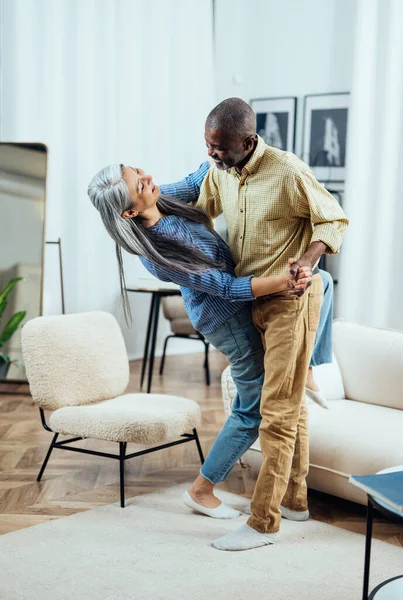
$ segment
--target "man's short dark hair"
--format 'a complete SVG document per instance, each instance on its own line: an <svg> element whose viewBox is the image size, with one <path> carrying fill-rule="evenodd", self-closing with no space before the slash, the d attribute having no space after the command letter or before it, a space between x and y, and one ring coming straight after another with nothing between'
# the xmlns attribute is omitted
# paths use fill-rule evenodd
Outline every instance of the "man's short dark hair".
<svg viewBox="0 0 403 600"><path fill-rule="evenodd" d="M255 135L256 133L256 117L254 111L246 102L239 98L233 97L225 100L218 104L209 114L206 120L206 124L209 129L215 130L219 129L230 135L240 135L245 137Z"/></svg>

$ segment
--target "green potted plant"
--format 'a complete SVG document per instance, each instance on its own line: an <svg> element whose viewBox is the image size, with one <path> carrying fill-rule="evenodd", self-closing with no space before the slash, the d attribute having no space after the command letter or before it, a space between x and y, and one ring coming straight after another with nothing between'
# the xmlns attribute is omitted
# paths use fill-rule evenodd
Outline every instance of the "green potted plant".
<svg viewBox="0 0 403 600"><path fill-rule="evenodd" d="M6 377L10 364L13 362L10 357L2 353L1 349L4 343L8 341L16 331L25 317L27 312L21 311L14 314L9 320L3 328L1 328L1 321L8 302L8 297L14 287L22 278L20 277L11 280L0 294L0 379L4 379Z"/></svg>

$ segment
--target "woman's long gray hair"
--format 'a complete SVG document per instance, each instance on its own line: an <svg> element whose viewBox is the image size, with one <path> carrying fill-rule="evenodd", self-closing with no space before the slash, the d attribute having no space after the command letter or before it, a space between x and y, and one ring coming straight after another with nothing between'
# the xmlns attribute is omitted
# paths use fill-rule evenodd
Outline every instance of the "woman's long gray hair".
<svg viewBox="0 0 403 600"><path fill-rule="evenodd" d="M124 211L132 209L133 205L127 185L123 178L123 165L113 164L104 168L95 175L88 186L88 194L92 203L99 212L106 229L116 244L116 252L118 263L120 283L125 317L127 322L131 321L131 314L126 287L123 263L122 248L131 254L145 257L158 266L187 273L194 273L213 268L223 268L224 264L211 259L195 246L188 245L184 248L185 243L174 239L155 234L144 226L142 217L128 218L121 217ZM210 219L204 212L181 201L161 195L157 202L158 209L165 215L177 215L212 228Z"/></svg>

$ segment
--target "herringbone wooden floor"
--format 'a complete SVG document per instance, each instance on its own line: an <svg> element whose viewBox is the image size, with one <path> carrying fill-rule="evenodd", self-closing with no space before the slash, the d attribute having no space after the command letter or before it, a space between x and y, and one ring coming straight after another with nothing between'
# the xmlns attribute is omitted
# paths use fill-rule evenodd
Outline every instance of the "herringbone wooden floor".
<svg viewBox="0 0 403 600"><path fill-rule="evenodd" d="M119 497L119 474L117 461L54 449L41 483L35 481L53 434L42 429L37 409L29 396L4 394L0 398L0 533L2 534L118 501ZM210 352L211 387L205 386L202 354L168 357L163 377L158 376L159 359L155 366L153 392L173 393L190 397L199 402L202 409L203 423L199 433L204 452L207 452L224 421L220 383L221 373L227 362L218 352ZM148 493L191 480L197 475L199 467L197 451L194 444L190 443L126 461L126 498ZM310 510L313 518L359 533L365 534L365 508L339 499L310 491ZM247 469L236 466L223 488L250 497L255 482ZM374 528L374 537L403 547L403 528L377 519ZM119 445L90 440L76 444L99 450L116 453ZM141 362L136 361L131 364L131 380L128 392L137 392ZM135 445L128 445L128 452L136 451Z"/></svg>

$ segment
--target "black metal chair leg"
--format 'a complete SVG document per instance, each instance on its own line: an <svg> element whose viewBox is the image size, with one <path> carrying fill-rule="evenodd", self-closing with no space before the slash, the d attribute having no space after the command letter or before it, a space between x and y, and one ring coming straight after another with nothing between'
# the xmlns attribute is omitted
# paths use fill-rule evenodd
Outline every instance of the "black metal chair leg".
<svg viewBox="0 0 403 600"><path fill-rule="evenodd" d="M208 358L209 354L209 343L205 343L205 364L204 362L206 381L206 385L209 386L210 384L210 378L209 363Z"/></svg>
<svg viewBox="0 0 403 600"><path fill-rule="evenodd" d="M148 352L149 348L150 338L152 324L154 317L155 299L155 295L153 292L152 296L149 313L145 343L144 351L143 356L142 368L140 384L140 389L142 388L144 380L146 369L148 357Z"/></svg>
<svg viewBox="0 0 403 600"><path fill-rule="evenodd" d="M119 442L120 452L119 465L120 463L120 491L121 507L123 508L125 505L124 474L125 461L126 443L124 442Z"/></svg>
<svg viewBox="0 0 403 600"><path fill-rule="evenodd" d="M55 433L53 439L49 448L46 456L39 473L37 479L38 483L41 479L44 471L46 467L55 443L56 442L59 435L59 433Z"/></svg>
<svg viewBox="0 0 403 600"><path fill-rule="evenodd" d="M167 346L169 340L172 336L170 335L168 336L167 336L165 340L163 349L163 353L160 366L159 374L162 375L163 373L164 366Z"/></svg>
<svg viewBox="0 0 403 600"><path fill-rule="evenodd" d="M204 458L203 452L201 446L197 431L196 429L193 429L193 434L194 434L197 447L199 455L201 462L201 464L204 464L205 459Z"/></svg>
<svg viewBox="0 0 403 600"><path fill-rule="evenodd" d="M364 574L363 593L362 600L368 600L369 581L370 567L371 542L372 538L373 511L373 508L370 497L368 499L367 514L366 537L365 551Z"/></svg>
<svg viewBox="0 0 403 600"><path fill-rule="evenodd" d="M152 327L151 350L150 350L148 378L147 393L150 393L151 389L153 373L154 362L156 342L157 336L158 325L160 306L161 297L157 295L155 298L154 314L154 318Z"/></svg>

